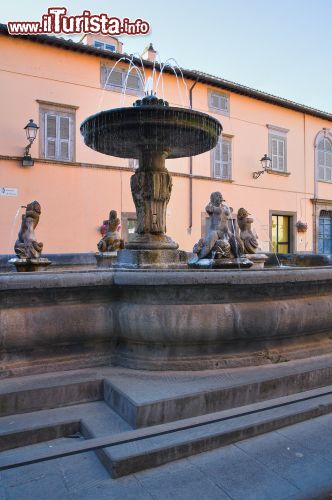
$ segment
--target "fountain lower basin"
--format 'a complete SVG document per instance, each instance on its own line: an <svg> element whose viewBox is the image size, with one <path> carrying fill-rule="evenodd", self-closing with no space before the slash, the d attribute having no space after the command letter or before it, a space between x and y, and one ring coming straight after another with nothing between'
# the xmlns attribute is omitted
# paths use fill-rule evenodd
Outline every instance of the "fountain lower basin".
<svg viewBox="0 0 332 500"><path fill-rule="evenodd" d="M132 368L154 370L191 370L256 365L307 357L332 351L332 267L245 271L151 270L70 271L64 272L0 275L0 290L2 306L0 321L1 343L1 376L51 371L109 364L115 364Z"/></svg>

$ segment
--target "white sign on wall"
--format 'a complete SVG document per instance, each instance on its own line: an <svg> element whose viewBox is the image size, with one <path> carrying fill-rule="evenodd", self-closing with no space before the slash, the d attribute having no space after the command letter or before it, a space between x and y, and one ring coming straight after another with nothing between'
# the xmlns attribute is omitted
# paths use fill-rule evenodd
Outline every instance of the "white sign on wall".
<svg viewBox="0 0 332 500"><path fill-rule="evenodd" d="M18 194L18 189L16 188L0 187L0 196L7 196L11 197L19 195Z"/></svg>

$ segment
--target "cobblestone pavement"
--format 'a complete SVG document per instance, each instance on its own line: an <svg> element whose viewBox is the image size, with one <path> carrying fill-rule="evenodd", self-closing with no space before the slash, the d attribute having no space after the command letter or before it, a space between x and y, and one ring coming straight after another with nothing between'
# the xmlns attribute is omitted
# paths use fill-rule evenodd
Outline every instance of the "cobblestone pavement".
<svg viewBox="0 0 332 500"><path fill-rule="evenodd" d="M209 452L204 453L159 467L114 480L109 475L93 452L2 472L0 478L0 500L101 500L154 499L191 500L256 499L332 499L332 415L327 415Z"/></svg>

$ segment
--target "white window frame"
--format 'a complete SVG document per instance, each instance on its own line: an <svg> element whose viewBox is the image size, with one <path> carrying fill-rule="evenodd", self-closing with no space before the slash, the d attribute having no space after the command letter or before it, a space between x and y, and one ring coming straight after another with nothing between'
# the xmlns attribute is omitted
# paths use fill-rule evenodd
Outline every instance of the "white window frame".
<svg viewBox="0 0 332 500"><path fill-rule="evenodd" d="M227 181L232 179L232 138L223 136L218 142L215 148L211 152L211 176L216 179ZM223 146L225 146L227 145L229 156L228 162L223 162ZM220 149L220 160L216 162L216 152L219 147ZM227 174L224 173L227 168Z"/></svg>
<svg viewBox="0 0 332 500"><path fill-rule="evenodd" d="M105 42L100 42L99 40L95 40L94 43L94 48L97 48L102 50L106 50L112 52L116 52L116 46L112 44L109 44ZM113 48L108 48L111 47Z"/></svg>
<svg viewBox="0 0 332 500"><path fill-rule="evenodd" d="M53 105L47 104L47 106L41 105L40 108L40 157L42 158L64 162L75 162L75 111L76 107L61 107L61 105ZM48 154L48 140L50 140L47 136L47 116L52 116L56 117L56 138L54 139L55 145L55 155ZM61 118L67 118L69 121L69 135L68 139L61 139L60 134L60 124ZM65 142L68 143L68 158L61 157L61 142Z"/></svg>
<svg viewBox="0 0 332 500"><path fill-rule="evenodd" d="M113 83L108 83L106 84L108 76L113 67L109 65L105 64L101 64L101 68L100 72L101 78L100 77L101 82L101 86L103 89L110 90L118 92L122 92L124 87L124 83L126 78L127 73L127 69L120 68L116 67L113 71L121 74L121 86ZM145 95L144 94L144 90L140 79L136 71L132 70L130 74L137 76L138 80L139 87L137 88L128 87L128 83L127 81L126 94L141 96Z"/></svg>
<svg viewBox="0 0 332 500"><path fill-rule="evenodd" d="M229 94L215 90L209 89L208 92L208 104L209 110L213 112L214 113L222 114L228 116L229 116L230 112L230 98ZM225 101L226 105L225 107L219 107L214 105L213 102L213 98L216 98L215 97L221 101Z"/></svg>
<svg viewBox="0 0 332 500"><path fill-rule="evenodd" d="M286 173L288 172L287 163L287 133L290 131L287 129L271 125L267 125L269 131L268 142L269 155L272 161L271 168L273 172Z"/></svg>

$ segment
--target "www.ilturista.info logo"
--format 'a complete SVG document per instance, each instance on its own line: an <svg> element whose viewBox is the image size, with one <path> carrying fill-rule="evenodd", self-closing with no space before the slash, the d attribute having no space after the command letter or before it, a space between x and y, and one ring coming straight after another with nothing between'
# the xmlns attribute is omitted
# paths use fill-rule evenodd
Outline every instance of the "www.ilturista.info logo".
<svg viewBox="0 0 332 500"><path fill-rule="evenodd" d="M129 18L120 19L116 17L111 17L104 13L93 16L89 10L84 10L81 16L67 16L67 9L63 7L50 7L47 14L44 14L40 22L22 21L8 21L8 32L12 35L45 34L75 34L84 33L110 35L146 35L150 29L149 23L139 18L134 21L130 21Z"/></svg>

